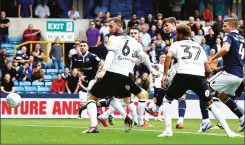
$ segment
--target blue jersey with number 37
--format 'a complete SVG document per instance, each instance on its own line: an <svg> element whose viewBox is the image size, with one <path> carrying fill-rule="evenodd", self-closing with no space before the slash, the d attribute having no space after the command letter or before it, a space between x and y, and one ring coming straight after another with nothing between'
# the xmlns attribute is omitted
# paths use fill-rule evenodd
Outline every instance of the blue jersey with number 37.
<svg viewBox="0 0 245 145"><path fill-rule="evenodd" d="M244 37L237 32L239 31L233 31L227 34L226 35L223 40L224 43L228 43L230 44L230 48L228 53L223 56L223 60L224 70L228 73L232 74L241 78L243 78L244 74L243 75L243 70L245 54L245 46L244 41L245 43Z"/></svg>

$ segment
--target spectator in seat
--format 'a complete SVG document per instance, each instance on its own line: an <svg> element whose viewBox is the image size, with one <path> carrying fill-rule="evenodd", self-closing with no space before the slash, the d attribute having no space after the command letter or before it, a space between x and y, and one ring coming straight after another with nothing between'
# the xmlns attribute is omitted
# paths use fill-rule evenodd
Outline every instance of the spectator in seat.
<svg viewBox="0 0 245 145"><path fill-rule="evenodd" d="M194 13L194 17L193 15L194 19L194 20L201 19L201 17L199 11L200 10L195 10Z"/></svg>
<svg viewBox="0 0 245 145"><path fill-rule="evenodd" d="M218 17L217 21L213 24L213 27L215 35L216 36L221 35L219 34L223 32L223 20L222 16L218 16Z"/></svg>
<svg viewBox="0 0 245 145"><path fill-rule="evenodd" d="M103 38L108 34L110 33L109 30L109 24L107 20L105 20L104 23L105 24L101 27L100 32L102 34Z"/></svg>
<svg viewBox="0 0 245 145"><path fill-rule="evenodd" d="M143 25L145 27L147 31L149 30L149 26L146 22L145 24L145 19L146 18L142 17L141 16L140 21L137 27L139 30L142 30Z"/></svg>
<svg viewBox="0 0 245 145"><path fill-rule="evenodd" d="M1 51L0 56L0 69L1 71L4 67L5 65L6 67L6 62L10 61L9 55L7 55L6 51L7 50L3 48Z"/></svg>
<svg viewBox="0 0 245 145"><path fill-rule="evenodd" d="M204 31L202 29L203 26L202 25L200 22L201 22L199 18L198 19L197 17L196 22L191 28L191 30L195 32L195 35L198 35L198 31L201 29L203 32L204 34Z"/></svg>
<svg viewBox="0 0 245 145"><path fill-rule="evenodd" d="M62 76L59 72L57 75L57 79L56 79L52 81L51 90L50 92L53 93L60 94L64 94L65 90L65 80L63 80Z"/></svg>
<svg viewBox="0 0 245 145"><path fill-rule="evenodd" d="M208 3L206 6L206 8L203 12L203 16L204 20L212 21L213 19L213 11L211 9L211 5Z"/></svg>
<svg viewBox="0 0 245 145"><path fill-rule="evenodd" d="M140 33L140 37L142 38L142 43L144 51L146 52L150 49L149 48L151 41L151 37L147 32L147 28L144 26L143 25Z"/></svg>
<svg viewBox="0 0 245 145"><path fill-rule="evenodd" d="M222 39L219 37L217 37L215 42L215 46L214 44L211 48L215 50L216 52L215 53L219 52L222 47ZM223 64L222 57L218 58L218 67L222 66Z"/></svg>
<svg viewBox="0 0 245 145"><path fill-rule="evenodd" d="M33 6L33 1L31 0L19 0L17 1L18 3L18 16L19 18L24 17L31 17L32 19L33 15L33 9L32 4Z"/></svg>
<svg viewBox="0 0 245 145"><path fill-rule="evenodd" d="M3 10L1 13L0 24L0 46L1 48L1 43L8 43L8 36L9 32L10 20L6 18L6 14Z"/></svg>
<svg viewBox="0 0 245 145"><path fill-rule="evenodd" d="M31 81L32 70L29 68L29 63L25 62L23 65L18 68L17 73L17 77L16 77L18 81Z"/></svg>
<svg viewBox="0 0 245 145"><path fill-rule="evenodd" d="M163 33L163 21L162 20L158 20L157 22L156 29L156 33L161 33L159 34Z"/></svg>
<svg viewBox="0 0 245 145"><path fill-rule="evenodd" d="M29 24L28 27L29 28L25 30L23 34L23 38L24 42L29 41L39 41L41 36L41 30L39 29L33 29L33 25L31 24ZM27 53L29 56L31 52L30 51L30 45L27 45ZM35 43L33 43L33 46L35 46Z"/></svg>
<svg viewBox="0 0 245 145"><path fill-rule="evenodd" d="M102 12L104 15L107 10L108 12L108 8L104 6L103 5L103 0L100 0L99 6L98 4L95 8L94 15L95 13L95 15L99 13L100 12Z"/></svg>
<svg viewBox="0 0 245 145"><path fill-rule="evenodd" d="M147 17L146 22L149 26L149 28L152 28L152 25L156 25L156 23L153 18L152 13L148 13Z"/></svg>
<svg viewBox="0 0 245 145"><path fill-rule="evenodd" d="M192 17L189 17L189 22L186 24L191 27L189 28L193 27L193 26L195 23L194 17L190 16Z"/></svg>
<svg viewBox="0 0 245 145"><path fill-rule="evenodd" d="M9 75L8 73L4 75L4 77L3 81L1 85L1 93L14 93L15 92L14 83L11 79L10 73Z"/></svg>
<svg viewBox="0 0 245 145"><path fill-rule="evenodd" d="M41 62L37 62L37 63L36 67L32 70L31 80L35 82L40 82L44 80L44 73L42 69L42 65Z"/></svg>
<svg viewBox="0 0 245 145"><path fill-rule="evenodd" d="M201 45L205 52L207 56L210 56L210 46L206 44L206 39L204 38L202 38Z"/></svg>
<svg viewBox="0 0 245 145"><path fill-rule="evenodd" d="M156 44L155 43L151 43L151 45L150 49L147 53L149 54L150 61L155 64L159 62L159 57L162 51L157 51L156 48Z"/></svg>
<svg viewBox="0 0 245 145"><path fill-rule="evenodd" d="M195 38L193 38L195 42L197 42L200 46L202 39L203 38L204 38L203 34L203 30L201 29L199 29L198 32L198 34L193 37Z"/></svg>
<svg viewBox="0 0 245 145"><path fill-rule="evenodd" d="M224 19L231 17L233 17L237 19L239 18L236 16L234 12L232 12L230 8L227 8L227 13L224 17ZM232 13L233 13L233 14L232 15Z"/></svg>
<svg viewBox="0 0 245 145"><path fill-rule="evenodd" d="M156 49L158 52L164 52L167 50L164 50L164 48L166 45L162 38L161 34L157 34L156 39L156 41L154 41Z"/></svg>
<svg viewBox="0 0 245 145"><path fill-rule="evenodd" d="M50 10L48 6L46 4L46 0L42 0L41 4L38 5L35 10L35 15L40 18L48 18L50 15Z"/></svg>
<svg viewBox="0 0 245 145"><path fill-rule="evenodd" d="M41 49L40 44L36 44L34 50L32 52L32 56L34 56L34 62L43 62L43 58L44 54L42 50Z"/></svg>
<svg viewBox="0 0 245 145"><path fill-rule="evenodd" d="M212 71L217 68L218 63L218 59L215 59L214 62L213 60L211 64L209 64ZM210 54L210 56L208 56L208 62L216 53L215 49L211 49Z"/></svg>
<svg viewBox="0 0 245 145"><path fill-rule="evenodd" d="M157 32L156 31L156 25L152 25L150 30L148 32L151 37L151 41L154 42L156 39Z"/></svg>
<svg viewBox="0 0 245 145"><path fill-rule="evenodd" d="M95 20L95 28L99 30L100 30L102 26L101 25L101 20L97 18Z"/></svg>
<svg viewBox="0 0 245 145"><path fill-rule="evenodd" d="M5 76L5 74L9 74L11 78L12 81L16 80L16 77L17 73L15 69L13 68L12 63L13 62L9 61L5 64L7 65L2 69L2 76ZM5 77L2 77L2 81L4 78Z"/></svg>
<svg viewBox="0 0 245 145"><path fill-rule="evenodd" d="M20 51L18 51L14 59L14 62L17 62L19 66L20 65L21 65L25 63L25 62L29 62L29 57L27 53L27 47L26 46L22 46Z"/></svg>
<svg viewBox="0 0 245 145"><path fill-rule="evenodd" d="M68 56L69 59L71 59L72 55L76 54L77 53L76 48L76 47L80 45L80 40L78 39L76 39L72 49L70 49Z"/></svg>
<svg viewBox="0 0 245 145"><path fill-rule="evenodd" d="M49 55L52 60L54 68L58 70L64 70L64 67L62 61L63 55L63 51L62 47L60 43L60 39L58 36L55 40L55 43L52 47L50 51Z"/></svg>
<svg viewBox="0 0 245 145"><path fill-rule="evenodd" d="M136 14L132 14L131 20L129 21L127 26L128 32L127 30L128 34L131 28L136 28L138 26L139 22L137 20L137 15Z"/></svg>
<svg viewBox="0 0 245 145"><path fill-rule="evenodd" d="M124 20L124 17L122 13L117 13L117 16L116 17L122 21L123 25L122 27L125 32L126 29L126 24Z"/></svg>
<svg viewBox="0 0 245 145"><path fill-rule="evenodd" d="M244 38L245 36L245 28L244 21L245 20L241 19L239 21L239 28L238 29L240 33Z"/></svg>
<svg viewBox="0 0 245 145"><path fill-rule="evenodd" d="M148 74L149 73L144 72L142 76L141 85L142 88L147 91L150 89L150 85L151 83L150 78Z"/></svg>
<svg viewBox="0 0 245 145"><path fill-rule="evenodd" d="M100 46L100 41L101 39L99 30L95 28L95 23L96 22L92 21L90 23L90 28L86 31L86 35L89 48L89 51L92 53L98 54L96 53L99 51L98 48L99 44Z"/></svg>
<svg viewBox="0 0 245 145"><path fill-rule="evenodd" d="M71 75L66 78L66 82L65 84L67 93L70 94L76 94L78 93L77 90L78 92L77 88L79 81L79 77L78 70L75 68L74 68Z"/></svg>
<svg viewBox="0 0 245 145"><path fill-rule="evenodd" d="M112 18L109 17L111 16L109 11L106 11L105 14L104 18L103 18L101 22L104 26L104 22L106 21L108 21Z"/></svg>
<svg viewBox="0 0 245 145"><path fill-rule="evenodd" d="M103 19L103 14L101 10L100 13L99 11L94 20L98 20L97 19L101 22Z"/></svg>
<svg viewBox="0 0 245 145"><path fill-rule="evenodd" d="M206 40L206 42L212 49L213 45L215 45L216 39L216 37L214 36L214 32L212 28L210 28L208 32L208 35L205 36Z"/></svg>
<svg viewBox="0 0 245 145"><path fill-rule="evenodd" d="M31 69L31 70L36 67L36 65L34 61L34 57L32 56L30 56L29 59L29 69Z"/></svg>
<svg viewBox="0 0 245 145"><path fill-rule="evenodd" d="M72 5L72 7L70 11L68 11L68 17L71 19L75 20L80 18L80 15L78 11L76 11L76 9L75 5Z"/></svg>
<svg viewBox="0 0 245 145"><path fill-rule="evenodd" d="M63 72L62 77L65 81L67 78L67 77L71 75L69 67L65 67L64 74Z"/></svg>
<svg viewBox="0 0 245 145"><path fill-rule="evenodd" d="M170 0L169 4L170 2L169 6L170 5L171 8L172 6L172 16L176 17L176 19L180 19L181 7L182 3L181 0Z"/></svg>
<svg viewBox="0 0 245 145"><path fill-rule="evenodd" d="M50 1L50 3L48 4L50 11L50 18L60 18L63 12L59 5L57 4L56 0L54 0Z"/></svg>
<svg viewBox="0 0 245 145"><path fill-rule="evenodd" d="M163 20L163 16L160 12L159 14L158 12L156 21L161 20Z"/></svg>
<svg viewBox="0 0 245 145"><path fill-rule="evenodd" d="M213 28L211 26L211 21L205 20L205 24L202 28L204 32L204 36L208 35L209 33L208 34L209 29Z"/></svg>

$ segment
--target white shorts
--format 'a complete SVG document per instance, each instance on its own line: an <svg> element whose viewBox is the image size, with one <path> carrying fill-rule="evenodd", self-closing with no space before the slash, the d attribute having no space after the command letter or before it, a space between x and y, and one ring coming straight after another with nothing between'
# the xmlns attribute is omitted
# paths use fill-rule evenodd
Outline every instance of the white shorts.
<svg viewBox="0 0 245 145"><path fill-rule="evenodd" d="M229 95L235 96L235 92L241 83L243 79L236 76L228 73L226 71L222 71L220 72L208 79L209 86L215 91L219 92L217 93L222 93L222 92Z"/></svg>
<svg viewBox="0 0 245 145"><path fill-rule="evenodd" d="M87 94L87 92L79 91L79 98L81 103L87 103L88 92Z"/></svg>

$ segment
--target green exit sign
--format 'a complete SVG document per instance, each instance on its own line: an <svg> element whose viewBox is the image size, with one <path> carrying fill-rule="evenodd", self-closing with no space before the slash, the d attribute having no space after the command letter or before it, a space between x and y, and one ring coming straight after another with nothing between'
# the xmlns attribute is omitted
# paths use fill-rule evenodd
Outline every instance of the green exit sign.
<svg viewBox="0 0 245 145"><path fill-rule="evenodd" d="M46 26L46 31L49 32L74 32L74 22L72 21L47 21Z"/></svg>

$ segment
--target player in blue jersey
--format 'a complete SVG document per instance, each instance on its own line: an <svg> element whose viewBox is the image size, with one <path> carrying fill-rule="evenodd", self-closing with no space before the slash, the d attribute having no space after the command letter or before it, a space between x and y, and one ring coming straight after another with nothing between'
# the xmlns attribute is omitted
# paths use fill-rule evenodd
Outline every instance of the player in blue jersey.
<svg viewBox="0 0 245 145"><path fill-rule="evenodd" d="M237 29L238 27L238 21L234 18L228 18L224 20L223 30L227 33L224 38L223 41L223 45L220 51L210 59L209 63L213 62L214 60L220 58L218 57L223 57L223 70L218 73L212 77L208 80L210 88L211 89L218 92L219 94L218 96L220 100L230 108L232 112L236 114L240 120L239 131L243 131L244 129L245 124L244 119L244 115L238 107L236 103L229 97L231 96L235 96L235 93L241 83L242 83L244 75L243 72L244 63L245 51L245 42L244 37L240 34L239 33Z"/></svg>

